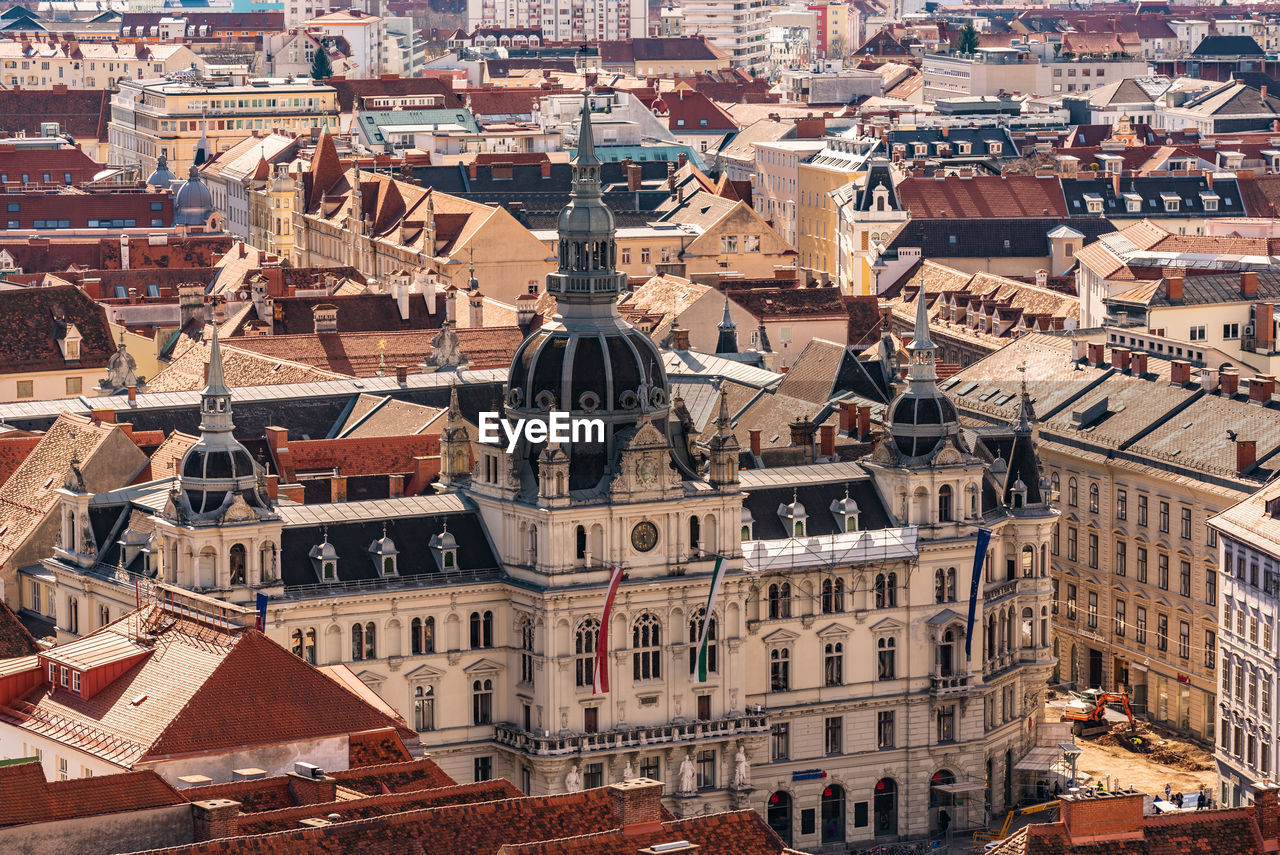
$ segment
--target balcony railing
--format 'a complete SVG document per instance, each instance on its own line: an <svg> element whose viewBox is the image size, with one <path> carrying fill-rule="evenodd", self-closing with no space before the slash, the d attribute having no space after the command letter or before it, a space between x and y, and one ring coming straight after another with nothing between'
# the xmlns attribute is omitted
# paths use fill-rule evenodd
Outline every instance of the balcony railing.
<svg viewBox="0 0 1280 855"><path fill-rule="evenodd" d="M1013 595L1017 593L1017 579L1013 579L986 590L983 596L984 602L989 604Z"/></svg>
<svg viewBox="0 0 1280 855"><path fill-rule="evenodd" d="M630 748L698 742L754 734L769 733L768 713L760 712L720 719L677 724L623 728L597 733L542 735L526 732L511 724L503 723L495 725L495 738L498 743L534 756L555 756L597 751L602 752Z"/></svg>
<svg viewBox="0 0 1280 855"><path fill-rule="evenodd" d="M955 675L951 676L933 675L931 679L931 692L935 694L956 694L968 692L970 680L967 675Z"/></svg>

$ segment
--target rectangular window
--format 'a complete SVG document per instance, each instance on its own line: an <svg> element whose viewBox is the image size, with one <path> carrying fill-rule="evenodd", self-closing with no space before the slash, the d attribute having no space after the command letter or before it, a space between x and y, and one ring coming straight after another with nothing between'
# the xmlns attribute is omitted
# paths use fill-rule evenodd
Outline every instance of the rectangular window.
<svg viewBox="0 0 1280 855"><path fill-rule="evenodd" d="M1147 559L1147 548L1138 546L1137 553L1136 580L1141 583L1146 583L1148 578L1147 569L1148 562Z"/></svg>
<svg viewBox="0 0 1280 855"><path fill-rule="evenodd" d="M1144 527L1148 525L1148 497L1143 494L1139 494L1138 499L1138 524Z"/></svg>
<svg viewBox="0 0 1280 855"><path fill-rule="evenodd" d="M1135 641L1139 644L1145 644L1147 639L1147 615L1145 607L1138 606L1136 610L1135 631Z"/></svg>
<svg viewBox="0 0 1280 855"><path fill-rule="evenodd" d="M737 253L738 239L737 235L723 235L721 238L721 254L733 254Z"/></svg>
<svg viewBox="0 0 1280 855"><path fill-rule="evenodd" d="M475 757L473 763L473 779L477 782L490 780L492 777L492 758L488 756Z"/></svg>
<svg viewBox="0 0 1280 855"><path fill-rule="evenodd" d="M839 755L843 753L843 717L826 717L825 724L825 753L829 756Z"/></svg>
<svg viewBox="0 0 1280 855"><path fill-rule="evenodd" d="M77 395L81 394L82 388L82 378L78 377L66 377L66 393L69 395Z"/></svg>
<svg viewBox="0 0 1280 855"><path fill-rule="evenodd" d="M771 731L771 757L773 761L783 761L789 759L789 749L790 745L789 734L789 724L783 723L773 724Z"/></svg>
<svg viewBox="0 0 1280 855"><path fill-rule="evenodd" d="M1179 628L1179 657L1185 661L1190 658L1190 624L1185 621L1180 621Z"/></svg>
<svg viewBox="0 0 1280 855"><path fill-rule="evenodd" d="M32 380L21 380L16 383L18 398L32 398L34 395Z"/></svg>
<svg viewBox="0 0 1280 855"><path fill-rule="evenodd" d="M1117 541L1116 546L1115 575L1120 576L1125 576L1127 572L1127 543L1124 541Z"/></svg>
<svg viewBox="0 0 1280 855"><path fill-rule="evenodd" d="M1088 609L1087 624L1090 629L1096 629L1098 626L1098 597L1097 593L1092 591L1088 593Z"/></svg>
<svg viewBox="0 0 1280 855"><path fill-rule="evenodd" d="M1223 338L1229 340L1239 338L1239 323L1225 323L1223 326Z"/></svg>
<svg viewBox="0 0 1280 855"><path fill-rule="evenodd" d="M621 264L628 265L631 263L631 251L629 247L625 247L620 249L621 260Z"/></svg>
<svg viewBox="0 0 1280 855"><path fill-rule="evenodd" d="M1162 500L1159 504L1159 531L1162 533L1169 533L1170 529L1170 509L1169 502Z"/></svg>
<svg viewBox="0 0 1280 855"><path fill-rule="evenodd" d="M1217 593L1216 569L1211 567L1206 570L1205 579L1205 602L1209 605L1216 605Z"/></svg>
<svg viewBox="0 0 1280 855"><path fill-rule="evenodd" d="M639 769L640 776L656 780L661 780L660 758L657 756L646 757L641 759Z"/></svg>
<svg viewBox="0 0 1280 855"><path fill-rule="evenodd" d="M1127 490L1118 488L1116 502L1116 518L1119 520L1127 520Z"/></svg>
<svg viewBox="0 0 1280 855"><path fill-rule="evenodd" d="M1202 325L1190 326L1189 340L1193 342L1202 341L1206 341L1206 326Z"/></svg>
<svg viewBox="0 0 1280 855"><path fill-rule="evenodd" d="M1264 672L1260 676L1259 680L1261 684L1261 714L1269 717L1271 709L1271 688L1270 675Z"/></svg>
<svg viewBox="0 0 1280 855"><path fill-rule="evenodd" d="M651 257L651 250L647 247L643 247L641 250L641 256L640 260L642 264L649 264Z"/></svg>
<svg viewBox="0 0 1280 855"><path fill-rule="evenodd" d="M1258 640L1258 619L1256 615L1250 615L1249 620L1249 640L1251 644L1257 644Z"/></svg>
<svg viewBox="0 0 1280 855"><path fill-rule="evenodd" d="M603 763L590 763L584 765L583 772L583 787L587 789L592 789L602 787L604 783L603 773L604 775Z"/></svg>
<svg viewBox="0 0 1280 855"><path fill-rule="evenodd" d="M1168 616L1162 613L1158 613L1157 618L1157 648L1161 651L1167 651L1168 647Z"/></svg>
<svg viewBox="0 0 1280 855"><path fill-rule="evenodd" d="M1075 620L1077 609L1077 586L1073 583L1068 583L1067 588L1066 617L1069 620Z"/></svg>
<svg viewBox="0 0 1280 855"><path fill-rule="evenodd" d="M1089 533L1088 538L1088 567L1095 569L1098 567L1099 539L1097 533Z"/></svg>
<svg viewBox="0 0 1280 855"><path fill-rule="evenodd" d="M716 757L717 753L715 749L707 749L699 752L697 770L697 789L711 789L717 787L716 766ZM601 775L601 781L594 786L598 787L603 785L603 779ZM594 764L602 768L604 764ZM586 780L583 785L586 786Z"/></svg>
<svg viewBox="0 0 1280 855"><path fill-rule="evenodd" d="M1113 609L1114 613L1115 635L1120 638L1125 637L1126 623L1126 605L1124 600L1116 600Z"/></svg>
<svg viewBox="0 0 1280 855"><path fill-rule="evenodd" d="M1158 577L1157 581L1158 587L1162 590L1169 590L1169 561L1167 553L1158 553L1157 559L1158 567Z"/></svg>
<svg viewBox="0 0 1280 855"><path fill-rule="evenodd" d="M1205 641L1204 662L1206 668L1212 669L1216 661L1216 635L1214 631L1210 630L1205 630Z"/></svg>
<svg viewBox="0 0 1280 855"><path fill-rule="evenodd" d="M71 676L72 678L72 683L71 687L74 692L79 693L81 690L81 673L78 671L74 671Z"/></svg>
<svg viewBox="0 0 1280 855"><path fill-rule="evenodd" d="M880 711L877 715L877 748L882 749L890 749L895 747L895 711Z"/></svg>
<svg viewBox="0 0 1280 855"><path fill-rule="evenodd" d="M1070 525L1067 530L1067 557L1069 561L1077 561L1077 529Z"/></svg>
<svg viewBox="0 0 1280 855"><path fill-rule="evenodd" d="M939 708L937 712L937 742L942 743L954 742L956 737L955 724L955 705L946 705Z"/></svg>
<svg viewBox="0 0 1280 855"><path fill-rule="evenodd" d="M1183 507L1180 511L1180 537L1185 540L1190 540L1192 536L1192 512L1190 507Z"/></svg>
<svg viewBox="0 0 1280 855"><path fill-rule="evenodd" d="M1265 651L1270 654L1272 650L1272 624L1270 618L1264 618L1262 622L1263 624L1263 638L1262 645Z"/></svg>

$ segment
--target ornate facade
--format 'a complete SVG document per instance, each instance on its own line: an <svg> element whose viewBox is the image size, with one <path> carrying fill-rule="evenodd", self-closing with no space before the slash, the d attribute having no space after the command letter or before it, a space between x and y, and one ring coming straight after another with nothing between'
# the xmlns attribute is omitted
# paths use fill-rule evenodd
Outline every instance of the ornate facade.
<svg viewBox="0 0 1280 855"><path fill-rule="evenodd" d="M405 717L442 767L460 780L503 775L531 793L563 792L639 775L666 781L669 805L682 816L752 805L788 841L801 848L839 841L870 843L923 835L947 811L956 828L978 824L1022 795L1016 764L1029 745L1052 667L1046 546L1056 520L1038 471L1029 398L1019 426L961 432L951 401L938 389L927 321L915 329L908 384L893 402L884 438L868 461L742 471L726 394L710 427L701 435L669 386L656 345L619 317L613 216L602 201L587 112L571 202L560 219L557 270L546 279L559 313L528 338L515 358L500 408L508 420L547 421L552 410L603 422L604 438L591 442L479 443L455 385L442 435L438 495L329 505L271 505L256 488L257 471L237 465L228 396L211 365L202 437L174 477L105 495L64 490L68 509L90 504L97 525L78 562L62 551L43 567L58 579L60 603L78 597L115 612L132 604L135 582L156 576L240 603L268 595L266 633L317 665L344 663ZM724 579L710 618L706 681L696 679L695 654L717 561ZM991 532L977 588L971 649L966 640L978 530ZM596 650L608 642L609 693L592 692ZM624 570L608 625L599 624L613 565Z"/></svg>

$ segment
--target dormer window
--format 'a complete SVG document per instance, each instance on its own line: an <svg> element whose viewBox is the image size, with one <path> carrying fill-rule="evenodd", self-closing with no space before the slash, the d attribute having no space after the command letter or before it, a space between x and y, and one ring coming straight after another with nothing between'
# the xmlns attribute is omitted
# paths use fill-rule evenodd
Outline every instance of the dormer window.
<svg viewBox="0 0 1280 855"><path fill-rule="evenodd" d="M859 530L860 509L856 502L850 498L847 485L843 500L833 500L830 506L831 511L835 517L840 530L846 532L855 532Z"/></svg>
<svg viewBox="0 0 1280 855"><path fill-rule="evenodd" d="M971 144L967 142L959 142L958 145L958 153L961 155L969 155L971 152Z"/></svg>
<svg viewBox="0 0 1280 855"><path fill-rule="evenodd" d="M1083 195L1085 200L1088 212L1092 214L1101 214L1103 209L1103 199L1100 195L1091 193Z"/></svg>
<svg viewBox="0 0 1280 855"><path fill-rule="evenodd" d="M1142 197L1135 193L1125 193L1123 198L1125 199L1126 212L1131 213L1141 213Z"/></svg>
<svg viewBox="0 0 1280 855"><path fill-rule="evenodd" d="M1219 208L1219 203L1220 197L1215 193L1211 191L1200 192L1200 196L1203 208L1207 212L1216 212Z"/></svg>
<svg viewBox="0 0 1280 855"><path fill-rule="evenodd" d="M753 539L754 519L749 509L743 504L741 512L741 540L745 542Z"/></svg>
<svg viewBox="0 0 1280 855"><path fill-rule="evenodd" d="M337 571L338 554L333 545L327 541L327 529L323 535L322 543L313 547L309 554L318 577L323 582L334 582L338 580Z"/></svg>
<svg viewBox="0 0 1280 855"><path fill-rule="evenodd" d="M1181 199L1177 194L1171 193L1162 193L1161 195L1164 205L1164 209L1166 213L1177 213L1180 209Z"/></svg>
<svg viewBox="0 0 1280 855"><path fill-rule="evenodd" d="M918 157L926 156L928 152L928 146L924 143L916 143L914 146L914 154Z"/></svg>
<svg viewBox="0 0 1280 855"><path fill-rule="evenodd" d="M1001 154L1002 150L1002 143L999 142L992 141L988 143L989 154L993 156L997 156Z"/></svg>
<svg viewBox="0 0 1280 855"><path fill-rule="evenodd" d="M74 324L68 324L63 338L60 343L64 356L65 361L70 362L79 361L81 357L81 342L82 338L81 334Z"/></svg>
<svg viewBox="0 0 1280 855"><path fill-rule="evenodd" d="M782 521L789 537L798 538L804 537L806 533L807 512L803 504L799 503L794 490L792 503L779 505L778 516Z"/></svg>
<svg viewBox="0 0 1280 855"><path fill-rule="evenodd" d="M73 671L71 675L71 687L72 691L78 694L81 692L81 673L78 671Z"/></svg>
<svg viewBox="0 0 1280 855"><path fill-rule="evenodd" d="M447 520L440 533L432 537L428 545L435 553L440 567L444 570L456 569L458 545L456 539L447 529Z"/></svg>
<svg viewBox="0 0 1280 855"><path fill-rule="evenodd" d="M381 577L393 577L398 575L398 550L394 542L387 534L386 526L384 522L382 537L372 542L368 548L370 554L375 564L375 568Z"/></svg>

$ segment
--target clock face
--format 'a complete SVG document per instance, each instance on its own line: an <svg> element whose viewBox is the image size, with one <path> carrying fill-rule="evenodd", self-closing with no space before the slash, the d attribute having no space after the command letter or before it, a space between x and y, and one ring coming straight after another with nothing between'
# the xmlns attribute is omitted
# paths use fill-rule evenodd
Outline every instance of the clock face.
<svg viewBox="0 0 1280 855"><path fill-rule="evenodd" d="M654 523L647 521L642 521L633 528L631 535L631 542L634 549L639 552L648 552L656 546L658 538L658 530Z"/></svg>

